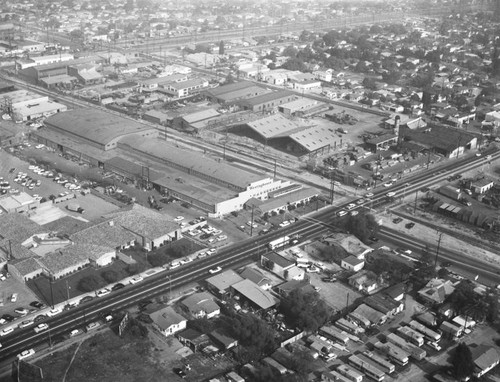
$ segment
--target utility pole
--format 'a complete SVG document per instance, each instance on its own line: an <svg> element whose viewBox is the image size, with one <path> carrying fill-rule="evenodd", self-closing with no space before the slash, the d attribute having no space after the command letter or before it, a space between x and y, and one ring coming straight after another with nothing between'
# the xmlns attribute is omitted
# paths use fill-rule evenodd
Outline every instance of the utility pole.
<svg viewBox="0 0 500 382"><path fill-rule="evenodd" d="M417 189L415 194L414 209L414 215L416 214L417 202L418 191Z"/></svg>
<svg viewBox="0 0 500 382"><path fill-rule="evenodd" d="M334 195L335 181L333 179L333 172L330 172L330 203L332 206L334 199Z"/></svg>
<svg viewBox="0 0 500 382"><path fill-rule="evenodd" d="M437 247L436 251L435 262L434 266L436 269L437 265L439 252L441 243L442 237L444 233L445 232L440 232L439 234Z"/></svg>
<svg viewBox="0 0 500 382"><path fill-rule="evenodd" d="M278 160L274 159L274 179L276 179L277 165L277 161Z"/></svg>
<svg viewBox="0 0 500 382"><path fill-rule="evenodd" d="M254 216L254 207L255 209L254 205L252 205L251 218L250 234L251 238L253 236L253 232Z"/></svg>
<svg viewBox="0 0 500 382"><path fill-rule="evenodd" d="M68 282L66 279L66 283L67 297L68 302L70 299L70 295L69 291L70 287L68 286Z"/></svg>
<svg viewBox="0 0 500 382"><path fill-rule="evenodd" d="M54 309L54 302L53 287L53 283L52 276L49 280L50 285L51 299L51 308Z"/></svg>

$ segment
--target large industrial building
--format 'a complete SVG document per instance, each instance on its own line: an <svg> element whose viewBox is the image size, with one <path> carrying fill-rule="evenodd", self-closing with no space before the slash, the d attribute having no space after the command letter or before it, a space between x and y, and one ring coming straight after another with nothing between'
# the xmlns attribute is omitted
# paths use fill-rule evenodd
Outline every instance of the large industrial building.
<svg viewBox="0 0 500 382"><path fill-rule="evenodd" d="M274 179L270 176L239 166L227 163L200 152L181 148L163 140L157 139L159 131L147 125L114 114L94 110L90 114L85 108L52 116L47 119L43 128L33 133L36 140L59 151L76 156L81 160L96 165L142 184L148 183L164 194L180 199L207 212L211 217L219 217L244 208L245 203L250 199L267 200L272 192L289 186L291 182Z"/></svg>

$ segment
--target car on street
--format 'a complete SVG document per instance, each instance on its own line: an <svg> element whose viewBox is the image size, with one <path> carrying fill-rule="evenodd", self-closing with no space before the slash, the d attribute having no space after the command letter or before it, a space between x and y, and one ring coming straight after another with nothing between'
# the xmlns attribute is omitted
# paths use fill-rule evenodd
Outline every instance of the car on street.
<svg viewBox="0 0 500 382"><path fill-rule="evenodd" d="M106 295L110 293L112 291L106 288L104 288L96 292L97 297L101 297Z"/></svg>
<svg viewBox="0 0 500 382"><path fill-rule="evenodd" d="M370 235L369 240L373 242L378 242L379 240L379 238L375 236L371 236Z"/></svg>
<svg viewBox="0 0 500 382"><path fill-rule="evenodd" d="M415 223L413 222L409 222L411 223L408 223L404 226L408 229L410 229L414 227L415 225Z"/></svg>
<svg viewBox="0 0 500 382"><path fill-rule="evenodd" d="M215 254L217 250L215 248L211 248L207 251L207 255L211 255Z"/></svg>
<svg viewBox="0 0 500 382"><path fill-rule="evenodd" d="M140 282L144 280L143 279L141 276L135 276L130 280L130 284L135 284Z"/></svg>
<svg viewBox="0 0 500 382"><path fill-rule="evenodd" d="M392 186L393 185L392 182L388 182L383 184L385 188L386 187L387 188Z"/></svg>
<svg viewBox="0 0 500 382"><path fill-rule="evenodd" d="M47 316L52 317L61 313L62 312L62 308L58 307L59 308L55 308L51 309L48 313L47 311Z"/></svg>
<svg viewBox="0 0 500 382"><path fill-rule="evenodd" d="M350 216L355 216L359 214L359 212L357 211L350 211Z"/></svg>
<svg viewBox="0 0 500 382"><path fill-rule="evenodd" d="M6 328L0 331L0 336L4 336L13 332L14 330L14 328L12 327L8 327L10 328Z"/></svg>
<svg viewBox="0 0 500 382"><path fill-rule="evenodd" d="M72 337L76 336L80 334L80 330L76 329L72 330L70 333L70 337Z"/></svg>
<svg viewBox="0 0 500 382"><path fill-rule="evenodd" d="M121 283L118 283L114 285L111 289L113 291L115 291L121 289L125 287L125 285Z"/></svg>
<svg viewBox="0 0 500 382"><path fill-rule="evenodd" d="M398 217L394 219L393 218L393 223L396 224L397 224L403 221L403 219L399 217Z"/></svg>
<svg viewBox="0 0 500 382"><path fill-rule="evenodd" d="M337 212L337 216L341 217L346 215L348 213L344 210L341 210Z"/></svg>
<svg viewBox="0 0 500 382"><path fill-rule="evenodd" d="M29 357L34 355L35 354L35 350L33 349L28 349L30 350L25 350L19 354L17 356L18 360L21 360Z"/></svg>
<svg viewBox="0 0 500 382"><path fill-rule="evenodd" d="M43 331L48 329L49 328L48 324L44 323L42 323L38 325L34 328L35 333L39 333Z"/></svg>
<svg viewBox="0 0 500 382"><path fill-rule="evenodd" d="M396 192L389 192L385 194L387 195L385 196L390 197L394 197L396 194Z"/></svg>
<svg viewBox="0 0 500 382"><path fill-rule="evenodd" d="M364 195L366 198L371 198L375 195L374 194L370 192Z"/></svg>
<svg viewBox="0 0 500 382"><path fill-rule="evenodd" d="M29 304L29 305L35 308L40 309L44 308L45 306L44 304L38 301L34 301Z"/></svg>
<svg viewBox="0 0 500 382"><path fill-rule="evenodd" d="M34 324L34 321L32 320L24 320L26 321L22 321L18 326L20 328L24 328L30 326Z"/></svg>
<svg viewBox="0 0 500 382"><path fill-rule="evenodd" d="M358 206L354 203L350 203L346 208L349 210L356 208Z"/></svg>
<svg viewBox="0 0 500 382"><path fill-rule="evenodd" d="M29 312L30 311L24 308L17 308L13 311L18 314L22 317L26 316Z"/></svg>
<svg viewBox="0 0 500 382"><path fill-rule="evenodd" d="M222 268L220 266L216 266L218 267L209 270L210 275L211 274L215 274L218 273L222 271Z"/></svg>
<svg viewBox="0 0 500 382"><path fill-rule="evenodd" d="M79 303L80 304L92 301L93 300L93 296L86 296L82 298Z"/></svg>

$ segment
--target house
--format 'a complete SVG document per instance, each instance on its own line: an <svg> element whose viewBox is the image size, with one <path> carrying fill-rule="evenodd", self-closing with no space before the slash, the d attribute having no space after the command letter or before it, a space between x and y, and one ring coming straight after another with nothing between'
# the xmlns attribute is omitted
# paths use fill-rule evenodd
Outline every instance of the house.
<svg viewBox="0 0 500 382"><path fill-rule="evenodd" d="M341 267L348 270L356 272L360 271L364 266L364 260L359 259L355 256L351 255L341 261Z"/></svg>
<svg viewBox="0 0 500 382"><path fill-rule="evenodd" d="M378 287L377 279L377 275L370 271L366 270L362 270L348 278L349 285L353 286L356 290L365 292L366 293L370 293ZM358 259L355 260L359 261Z"/></svg>
<svg viewBox="0 0 500 382"><path fill-rule="evenodd" d="M481 377L500 363L500 355L497 349L493 347L481 345L473 350L473 360L475 368L474 369L474 375L477 379Z"/></svg>
<svg viewBox="0 0 500 382"><path fill-rule="evenodd" d="M223 351L228 350L237 346L238 344L238 340L231 337L229 335L218 329L217 329L213 331L209 334L209 335L217 346L223 350Z"/></svg>
<svg viewBox="0 0 500 382"><path fill-rule="evenodd" d="M432 304L442 304L447 296L451 294L455 289L451 281L447 280L439 279L435 278L430 280L425 287L418 291L418 295L424 302Z"/></svg>
<svg viewBox="0 0 500 382"><path fill-rule="evenodd" d="M329 245L338 246L344 249L348 253L354 256L359 259L363 260L366 254L372 252L374 249L366 245L354 236L349 234L335 234L331 236L324 239L324 242Z"/></svg>
<svg viewBox="0 0 500 382"><path fill-rule="evenodd" d="M184 345L189 347L193 352L197 352L210 343L210 340L208 336L197 331L193 329L189 328L180 332L176 334L176 336L180 342Z"/></svg>
<svg viewBox="0 0 500 382"><path fill-rule="evenodd" d="M289 295L293 291L298 289L303 291L305 293L314 292L314 287L310 284L310 280L291 280L278 285L275 289L280 296L285 297Z"/></svg>
<svg viewBox="0 0 500 382"><path fill-rule="evenodd" d="M287 279L286 274L287 270L291 268L295 265L293 262L273 251L272 251L265 254L261 255L261 266L264 268L269 270L284 279Z"/></svg>
<svg viewBox="0 0 500 382"><path fill-rule="evenodd" d="M151 313L149 315L153 322L153 326L161 333L166 336L169 336L185 329L187 325L187 319L181 315L176 312L172 307L166 307Z"/></svg>
<svg viewBox="0 0 500 382"><path fill-rule="evenodd" d="M218 296L222 296L228 294L229 290L232 285L245 279L232 270L228 270L209 278L206 280L207 288Z"/></svg>
<svg viewBox="0 0 500 382"><path fill-rule="evenodd" d="M485 178L472 182L471 187L470 187L473 192L477 194L482 194L486 193L489 189L493 188L494 184L492 180Z"/></svg>
<svg viewBox="0 0 500 382"><path fill-rule="evenodd" d="M353 311L349 317L356 322L361 322L362 326L366 327L366 323L365 319L369 321L371 325L381 325L387 320L388 316L381 312L365 304L361 304Z"/></svg>
<svg viewBox="0 0 500 382"><path fill-rule="evenodd" d="M382 293L388 296L396 301L402 301L404 297L406 289L405 285L404 283L400 283L392 286L382 291Z"/></svg>
<svg viewBox="0 0 500 382"><path fill-rule="evenodd" d="M379 294L372 295L364 300L365 304L379 311L388 316L392 316L397 314L403 312L404 308L404 303L396 301L389 297L379 293Z"/></svg>
<svg viewBox="0 0 500 382"><path fill-rule="evenodd" d="M267 278L257 269L249 267L245 267L245 268L240 274L243 278L248 279L256 284L260 287L265 290L269 290L272 286L272 284L271 280Z"/></svg>
<svg viewBox="0 0 500 382"><path fill-rule="evenodd" d="M214 297L210 293L206 292L196 293L189 296L183 300L180 303L184 310L196 318L205 318L209 319L214 317L220 314L220 308L214 300Z"/></svg>
<svg viewBox="0 0 500 382"><path fill-rule="evenodd" d="M265 310L269 309L273 307L278 304L278 299L276 298L270 293L261 289L258 285L247 279L241 281L232 285L231 288L233 294L239 296L241 300L248 302L253 308L260 310Z"/></svg>

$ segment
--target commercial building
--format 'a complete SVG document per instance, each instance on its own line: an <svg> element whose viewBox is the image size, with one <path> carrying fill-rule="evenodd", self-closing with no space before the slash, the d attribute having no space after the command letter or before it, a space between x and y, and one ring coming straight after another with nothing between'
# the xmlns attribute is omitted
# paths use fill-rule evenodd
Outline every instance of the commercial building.
<svg viewBox="0 0 500 382"><path fill-rule="evenodd" d="M35 199L25 192L21 192L16 195L11 194L7 194L1 197L0 198L0 211L4 210L3 211L7 213L17 213L26 212L32 209L37 208L40 204L39 200Z"/></svg>
<svg viewBox="0 0 500 382"><path fill-rule="evenodd" d="M38 66L69 61L74 60L74 56L71 54L63 53L61 54L50 55L42 56L36 56L23 60L17 61L17 69L24 69L36 66Z"/></svg>
<svg viewBox="0 0 500 382"><path fill-rule="evenodd" d="M214 102L224 105L229 105L241 100L256 97L263 94L269 93L270 91L261 86L257 85L252 82L246 81L241 81L230 84L221 86L203 91L207 98Z"/></svg>
<svg viewBox="0 0 500 382"><path fill-rule="evenodd" d="M364 260L359 259L356 257L351 255L346 258L341 260L341 267L345 269L350 271L357 272L361 270L364 266Z"/></svg>
<svg viewBox="0 0 500 382"><path fill-rule="evenodd" d="M126 118L99 110L92 109L92 113L87 109L77 109L51 116L44 121L45 127L58 133L76 138L101 150L107 151L116 148L118 141L124 137L133 136L140 136L153 138L158 135L158 131L151 127ZM59 145L57 141L53 143Z"/></svg>
<svg viewBox="0 0 500 382"><path fill-rule="evenodd" d="M276 109L281 105L296 99L296 94L290 91L282 90L260 95L252 98L239 101L238 103L241 108L245 110L250 110L256 112L263 112L270 111Z"/></svg>

